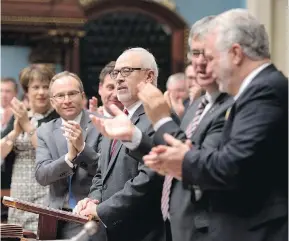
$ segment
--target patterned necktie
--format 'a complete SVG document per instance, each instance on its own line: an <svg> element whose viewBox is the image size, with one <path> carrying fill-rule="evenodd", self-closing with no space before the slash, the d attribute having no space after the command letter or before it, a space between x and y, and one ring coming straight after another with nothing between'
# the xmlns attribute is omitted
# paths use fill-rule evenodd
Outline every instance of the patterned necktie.
<svg viewBox="0 0 289 241"><path fill-rule="evenodd" d="M111 158L113 156L116 149L116 145L118 141L117 139L114 139L111 145L110 156ZM129 115L128 111L129 110L125 109L122 111L127 115Z"/></svg>
<svg viewBox="0 0 289 241"><path fill-rule="evenodd" d="M185 133L186 133L187 138L189 139L191 138L193 133L196 129L200 121L200 117L201 117L206 106L209 103L206 97L207 96L204 96L198 106L198 108L192 121L188 126Z"/></svg>
<svg viewBox="0 0 289 241"><path fill-rule="evenodd" d="M173 177L169 175L166 175L165 178L163 185L161 201L161 209L164 222L168 217L169 220L169 206L170 194L172 183Z"/></svg>
<svg viewBox="0 0 289 241"><path fill-rule="evenodd" d="M171 217L169 217L169 205L171 189L173 177L166 174L165 179L163 185L162 195L161 202L161 209L163 217L163 221L164 220ZM187 138L191 138L192 134L195 130L198 124L199 124L200 118L208 102L207 98L204 96L198 106L198 108L192 121L188 126L186 130L186 132ZM197 190L197 187L194 189Z"/></svg>

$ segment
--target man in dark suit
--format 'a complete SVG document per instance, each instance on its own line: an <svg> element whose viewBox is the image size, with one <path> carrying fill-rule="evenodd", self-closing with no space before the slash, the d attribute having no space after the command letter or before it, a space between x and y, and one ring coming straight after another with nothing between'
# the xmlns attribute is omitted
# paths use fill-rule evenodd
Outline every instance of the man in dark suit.
<svg viewBox="0 0 289 241"><path fill-rule="evenodd" d="M227 94L219 92L217 83L211 72L206 72L206 60L204 57L203 45L201 41L201 34L203 30L209 23L213 17L209 16L202 19L193 25L190 34L192 41L190 42L191 50L194 54L190 58L196 73L201 73L200 77L196 76L198 85L206 91L206 94L200 98L196 99L194 103L190 106L183 118L181 123L180 128L185 131L187 136L193 143L203 147L217 148L225 120L225 114L227 110L232 103L232 99ZM162 209L163 213L163 217L166 223L166 240L179 240L188 241L192 240L195 230L207 228L206 224L199 222L200 214L194 211L202 191L198 187L194 187L194 192L183 188L183 183L168 176L165 179L163 193L168 192L167 200L162 199L163 203L167 201L167 210ZM152 148L153 146L164 142L163 135L165 130L173 134L174 129L171 130L166 126L170 124L165 122L162 126L155 127L156 133L153 139L150 138L143 133L142 143L129 154L136 157L139 153L146 154L144 151ZM152 93L162 94L156 87L151 85L151 89L147 92ZM141 148L145 145L149 145L149 148ZM119 120L114 123L119 126ZM164 189L169 186L171 188Z"/></svg>
<svg viewBox="0 0 289 241"><path fill-rule="evenodd" d="M192 27L190 33L190 43L191 48L190 52L195 53L190 56L191 63L196 73L196 83L205 91L205 95L196 99L193 103L187 110L182 120L180 127L185 132L187 137L193 143L203 148L216 148L220 140L221 133L225 122L225 113L232 103L232 99L227 94L219 92L217 83L211 72L206 72L206 60L203 54L204 46L201 41L203 28L204 29L214 17L210 16L197 21ZM193 191L184 188L183 182L166 175L163 187L162 206L163 215L170 228L167 232L171 231L172 240L179 241L177 240L189 241L193 240L196 230L202 230L207 227L207 223L203 223L200 219L200 214L195 210L201 197L203 191L195 185ZM171 123L167 122L160 126L156 131L154 139L154 145L162 143L164 133L168 132L173 134L174 129L166 128Z"/></svg>
<svg viewBox="0 0 289 241"><path fill-rule="evenodd" d="M38 140L38 146L36 150L36 179L41 185L45 186L49 185L49 207L70 211L74 208L78 201L82 199L88 195L92 179L96 172L98 157L97 149L100 137L99 133L94 127L87 111L82 109L83 87L82 82L75 74L65 71L54 76L50 85L51 103L54 108L61 117L42 125L37 132ZM81 230L82 225L67 222L59 221L57 233L57 238L71 238Z"/></svg>
<svg viewBox="0 0 289 241"><path fill-rule="evenodd" d="M150 154L144 157L145 164L157 171L171 175L180 180L192 190L197 185L203 191L197 209L201 214L201 220L209 226L201 232L195 232L194 240L237 241L280 241L287 240L288 167L288 79L270 63L269 43L265 28L245 9L234 9L217 16L211 23L207 34L204 39L207 64L207 71L211 71L217 77L220 89L234 96L235 103L226 115L227 120L221 138L221 145L217 148L203 147L196 144L191 147L188 142L184 143L179 139L184 139L184 133L171 121L167 122L167 129L174 130L175 138L165 133L164 138L169 146L160 146L153 148ZM140 98L143 102L147 114L154 124L170 115L165 101L151 104L151 96L157 96L149 91L149 85L141 87Z"/></svg>
<svg viewBox="0 0 289 241"><path fill-rule="evenodd" d="M94 177L89 196L91 199L86 199L78 203L75 212L84 215L93 215L100 220L102 224L96 239L101 240L118 241L159 240L163 224L160 209L160 198L162 183L162 178L156 173L141 163L139 159L135 159L128 155L127 143L104 138L101 144L101 155L96 176ZM149 136L153 134L153 130L149 121L144 113L143 107L137 96L136 85L141 82L152 83L156 84L158 72L157 66L154 57L146 50L142 48L134 48L126 51L117 59L115 68L111 73L111 77L116 80L117 92L118 99L123 103L127 116L125 118L132 121L138 128ZM93 121L101 119L92 116ZM116 129L121 129L121 122Z"/></svg>

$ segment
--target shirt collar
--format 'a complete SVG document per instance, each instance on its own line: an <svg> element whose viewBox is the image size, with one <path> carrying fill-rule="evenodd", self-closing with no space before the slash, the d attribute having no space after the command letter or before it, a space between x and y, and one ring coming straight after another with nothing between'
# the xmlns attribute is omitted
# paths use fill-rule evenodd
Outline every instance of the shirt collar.
<svg viewBox="0 0 289 241"><path fill-rule="evenodd" d="M209 103L209 104L213 104L219 96L221 93L222 92L219 92L218 90L212 93L210 93L206 92L205 95Z"/></svg>
<svg viewBox="0 0 289 241"><path fill-rule="evenodd" d="M272 64L270 63L265 63L254 70L244 79L241 85L237 94L237 95L234 96L234 100L236 101L248 86L257 75L264 69L268 66Z"/></svg>
<svg viewBox="0 0 289 241"><path fill-rule="evenodd" d="M77 122L79 125L83 114L82 110L80 113L73 121ZM66 122L66 120L65 120L62 118L61 117L62 123Z"/></svg>
<svg viewBox="0 0 289 241"><path fill-rule="evenodd" d="M43 114L38 113L34 113L30 110L29 112L28 110L28 116L35 119L36 121L37 119L37 121L42 119L46 117L54 111L54 109L52 108L50 109L45 113Z"/></svg>
<svg viewBox="0 0 289 241"><path fill-rule="evenodd" d="M132 117L136 110L140 107L142 103L141 101L138 101L136 102L130 106L129 107L125 107L125 110L126 108L129 114L128 115L129 119Z"/></svg>
<svg viewBox="0 0 289 241"><path fill-rule="evenodd" d="M108 112L104 107L103 109L103 114L105 117L109 117L109 118L113 116L109 113Z"/></svg>

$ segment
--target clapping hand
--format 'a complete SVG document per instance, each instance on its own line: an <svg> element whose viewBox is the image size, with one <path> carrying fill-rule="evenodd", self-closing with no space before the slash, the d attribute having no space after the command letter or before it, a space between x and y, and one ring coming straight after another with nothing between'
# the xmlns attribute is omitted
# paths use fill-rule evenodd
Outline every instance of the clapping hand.
<svg viewBox="0 0 289 241"><path fill-rule="evenodd" d="M78 153L82 151L84 146L84 142L82 130L81 125L74 121L68 121L63 123L62 130L64 130L64 136L68 139L66 140L70 141Z"/></svg>
<svg viewBox="0 0 289 241"><path fill-rule="evenodd" d="M170 117L171 116L171 112L170 107L161 91L155 86L150 83L145 83L141 82L138 86L138 96L141 101L142 101L145 111L146 114L152 123L155 124L161 119L166 117Z"/></svg>
<svg viewBox="0 0 289 241"><path fill-rule="evenodd" d="M75 208L73 209L73 213L84 216L90 216L90 215L98 219L98 216L96 210L97 206L99 203L99 201L97 200L92 199L88 198L86 198L80 201L79 201Z"/></svg>
<svg viewBox="0 0 289 241"><path fill-rule="evenodd" d="M114 118L107 119L98 117L93 115L90 116L91 119L95 127L105 136L112 139L116 139L124 141L131 141L132 139L133 134L135 126L133 124L126 114L121 111L116 105L111 105L110 108L111 111L114 116Z"/></svg>

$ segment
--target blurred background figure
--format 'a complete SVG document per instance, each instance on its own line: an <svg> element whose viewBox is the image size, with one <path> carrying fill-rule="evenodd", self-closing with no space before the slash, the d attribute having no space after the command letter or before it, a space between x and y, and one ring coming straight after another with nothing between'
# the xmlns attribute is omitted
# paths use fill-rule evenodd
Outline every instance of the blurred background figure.
<svg viewBox="0 0 289 241"><path fill-rule="evenodd" d="M1 125L1 132L5 129L7 125L13 114L11 108L10 109L10 104L13 98L17 96L18 90L18 88L16 80L13 78L1 78L1 105L0 109Z"/></svg>
<svg viewBox="0 0 289 241"><path fill-rule="evenodd" d="M175 98L176 99L182 99L186 103L189 96L189 95L187 83L185 79L185 74L183 73L177 73L170 76L169 77L166 84L166 89L171 93L171 97Z"/></svg>
<svg viewBox="0 0 289 241"><path fill-rule="evenodd" d="M8 130L7 126L9 126L9 124L12 120L13 113L10 107L10 104L13 98L17 96L18 92L18 86L16 80L13 78L7 77L5 78L1 78L1 104L0 109L1 131L1 138L12 129ZM4 191L0 193L5 193L4 189L5 190L9 190L11 181L12 168L15 156L13 152L6 156L5 160L1 158L1 190ZM1 204L1 222L7 220L8 209ZM4 163L7 162L7 164Z"/></svg>
<svg viewBox="0 0 289 241"><path fill-rule="evenodd" d="M88 101L87 96L84 92L83 100L82 98L83 109L87 110L88 108Z"/></svg>
<svg viewBox="0 0 289 241"><path fill-rule="evenodd" d="M185 77L189 91L189 105L190 105L203 94L204 94L204 90L200 87L196 80L196 72L192 64L190 64L186 67L185 72Z"/></svg>
<svg viewBox="0 0 289 241"><path fill-rule="evenodd" d="M181 73L174 74L169 77L166 86L167 86L167 90L164 95L169 105L181 119L188 108L193 102L195 100L201 96L202 92L202 88L197 84L196 79L196 74L193 66L189 64L185 70L185 74Z"/></svg>
<svg viewBox="0 0 289 241"><path fill-rule="evenodd" d="M11 107L14 117L13 129L5 137L1 139L1 158L5 158L12 150L15 152L15 161L12 172L11 191L11 196L22 200L44 205L48 192L48 187L43 187L38 184L35 179L35 149L37 145L36 129L41 125L41 123L47 122L57 117L56 112L51 108L49 94L48 90L50 81L54 74L52 70L42 65L32 65L22 70L19 77L22 87L29 100L30 111L28 111L24 104L14 97L11 102ZM32 231L36 233L38 224L38 215L16 209L9 209L8 218L8 223L14 223L22 225L24 229Z"/></svg>
<svg viewBox="0 0 289 241"><path fill-rule="evenodd" d="M119 109L123 110L123 105L117 98L115 89L116 87L116 82L115 80L111 78L110 74L114 69L115 65L115 61L110 61L101 71L99 77L99 90L98 92L100 96L102 104L102 106L98 106L98 100L96 97L92 97L89 101L89 111L94 113L96 112L101 115L103 115L109 118L112 114L109 108L110 105L112 104L116 105Z"/></svg>

